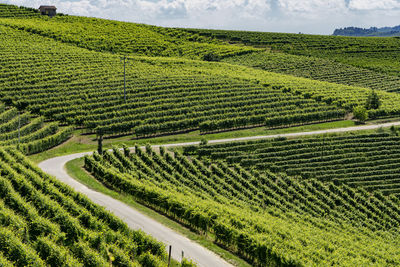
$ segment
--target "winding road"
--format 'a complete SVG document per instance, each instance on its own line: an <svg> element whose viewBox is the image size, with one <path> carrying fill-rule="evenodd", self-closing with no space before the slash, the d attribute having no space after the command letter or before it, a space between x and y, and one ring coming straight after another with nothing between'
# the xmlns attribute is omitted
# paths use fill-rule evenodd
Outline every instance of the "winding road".
<svg viewBox="0 0 400 267"><path fill-rule="evenodd" d="M194 261L200 266L232 266L217 255L194 242L145 215L133 208L121 202L101 193L95 191L75 180L66 173L65 164L69 161L91 154L93 152L85 152L52 158L44 161L39 164L40 168L47 173L57 178L61 181L69 185L77 191L86 195L94 202L106 208L124 221L133 229L140 229L160 241L166 244L172 246L172 257L180 262L182 255L182 251L184 251L184 256ZM292 137L331 133L335 133L352 131L377 129L382 127L399 126L400 122L388 123L369 125L305 132L260 136L227 139L213 140L207 142L210 144L217 143L264 139L282 137ZM201 142L190 142L186 143L168 144L161 146L166 147L171 147L191 145L197 145ZM156 144L155 148L160 146Z"/></svg>

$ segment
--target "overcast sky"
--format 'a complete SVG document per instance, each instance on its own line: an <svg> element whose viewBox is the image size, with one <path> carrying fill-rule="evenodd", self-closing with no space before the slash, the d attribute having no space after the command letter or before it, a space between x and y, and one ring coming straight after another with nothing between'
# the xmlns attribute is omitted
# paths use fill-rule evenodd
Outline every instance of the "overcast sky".
<svg viewBox="0 0 400 267"><path fill-rule="evenodd" d="M0 0L0 2L27 6L36 8L43 4L56 5L59 12L69 14L120 20L125 21L144 23L162 26L185 27L265 31L322 34L331 34L335 28L350 26L367 27L375 26L379 27L400 25L400 0Z"/></svg>

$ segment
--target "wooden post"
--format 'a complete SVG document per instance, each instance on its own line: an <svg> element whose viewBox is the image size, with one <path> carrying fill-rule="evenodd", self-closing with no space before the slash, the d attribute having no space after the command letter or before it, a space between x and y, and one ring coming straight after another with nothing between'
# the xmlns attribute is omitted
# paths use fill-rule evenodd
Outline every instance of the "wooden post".
<svg viewBox="0 0 400 267"><path fill-rule="evenodd" d="M171 258L172 247L170 244L169 249L168 263L168 267L170 266Z"/></svg>

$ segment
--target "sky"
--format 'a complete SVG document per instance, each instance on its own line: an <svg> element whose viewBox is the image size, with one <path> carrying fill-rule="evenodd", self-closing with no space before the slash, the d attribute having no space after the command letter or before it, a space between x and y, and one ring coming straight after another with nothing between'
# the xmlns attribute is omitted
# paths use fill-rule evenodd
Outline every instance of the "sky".
<svg viewBox="0 0 400 267"><path fill-rule="evenodd" d="M279 32L322 34L332 34L335 29L350 26L366 28L373 26L379 27L400 25L400 0L0 0L0 2L37 8L41 5L55 5L61 13L102 18L172 27L222 29Z"/></svg>

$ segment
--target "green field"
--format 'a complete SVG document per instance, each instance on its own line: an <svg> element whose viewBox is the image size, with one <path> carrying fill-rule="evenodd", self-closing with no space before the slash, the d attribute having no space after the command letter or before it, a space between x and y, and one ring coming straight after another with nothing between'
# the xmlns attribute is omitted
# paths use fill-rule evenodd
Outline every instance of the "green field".
<svg viewBox="0 0 400 267"><path fill-rule="evenodd" d="M209 157L214 160L222 159L231 164L238 163L248 169L256 169L262 172L266 171L281 172L307 179L313 178L323 181L331 181L337 184L344 183L356 188L362 187L370 191L379 191L385 194L400 193L399 160L399 148L400 138L397 132L388 131L381 133L362 133L342 134L291 139L238 142L230 144L211 145L199 148L197 154L201 156Z"/></svg>
<svg viewBox="0 0 400 267"><path fill-rule="evenodd" d="M311 56L293 55L285 53L266 51L262 52L256 52L243 55L234 56L223 59L223 61L228 63L248 66L261 69L268 71L286 74L317 80L346 85L364 87L378 90L382 90L392 92L400 92L400 77L392 75L385 74L378 72L333 61L328 59Z"/></svg>
<svg viewBox="0 0 400 267"><path fill-rule="evenodd" d="M144 152L137 147L132 155L127 148L122 152L116 149L101 156L97 154L85 158L85 168L108 187L130 194L140 202L189 225L193 228L205 233L212 232L216 234L216 242L239 254L255 264L264 265L368 265L374 263L380 265L398 265L400 260L400 252L397 247L400 241L397 230L400 220L399 198L394 196L388 198L378 193L372 194L360 189L356 190L344 185L337 186L333 183L323 183L315 179L301 180L283 175L277 175L270 172L261 172L247 171L239 165L231 167L220 161L203 161L193 157L189 159L177 152L172 156L162 148L159 155L148 146Z"/></svg>
<svg viewBox="0 0 400 267"><path fill-rule="evenodd" d="M281 51L289 54L311 56L327 59L357 67L358 67L388 75L399 76L400 64L400 55L399 51L400 43L400 38L396 37L373 37L369 38L314 35L281 33L254 32L236 31L212 30L201 30L189 29L188 32L215 39L226 40L230 42L271 49L275 51Z"/></svg>
<svg viewBox="0 0 400 267"><path fill-rule="evenodd" d="M229 259L242 266L400 266L400 160L399 129L395 128L303 137L208 144L206 140L290 133L353 126L361 123L353 119L355 107L366 106L367 124L398 120L400 113L400 38L365 38L296 34L172 28L60 14L50 19L29 8L0 4L0 266L167 266L165 246L141 232L131 230L119 219L36 167L26 156L36 162L56 156L96 150L99 136L104 137L103 148L114 150L79 159L67 166L88 185L130 204ZM140 150L140 145L192 142L203 140L202 144L173 150L145 148ZM375 107L366 104L375 92L379 105ZM137 145L133 152L127 148ZM193 266L186 262L181 266Z"/></svg>
<svg viewBox="0 0 400 267"><path fill-rule="evenodd" d="M27 154L32 154L41 152L53 147L67 140L71 135L72 131L72 127L60 127L58 122L45 123L43 117L34 116L28 112L21 112L16 108L12 107L8 107L1 103L0 108L0 147L10 147L14 148L18 146L20 150Z"/></svg>
<svg viewBox="0 0 400 267"><path fill-rule="evenodd" d="M44 173L30 162L23 154L12 149L8 150L0 149L0 160L1 170L0 185L0 263L5 266L106 266L110 262L115 266L135 266L140 263L146 266L161 266L166 265L166 258L164 246L141 232L131 231L126 224L103 208L94 204L84 196L75 192L70 188Z"/></svg>

